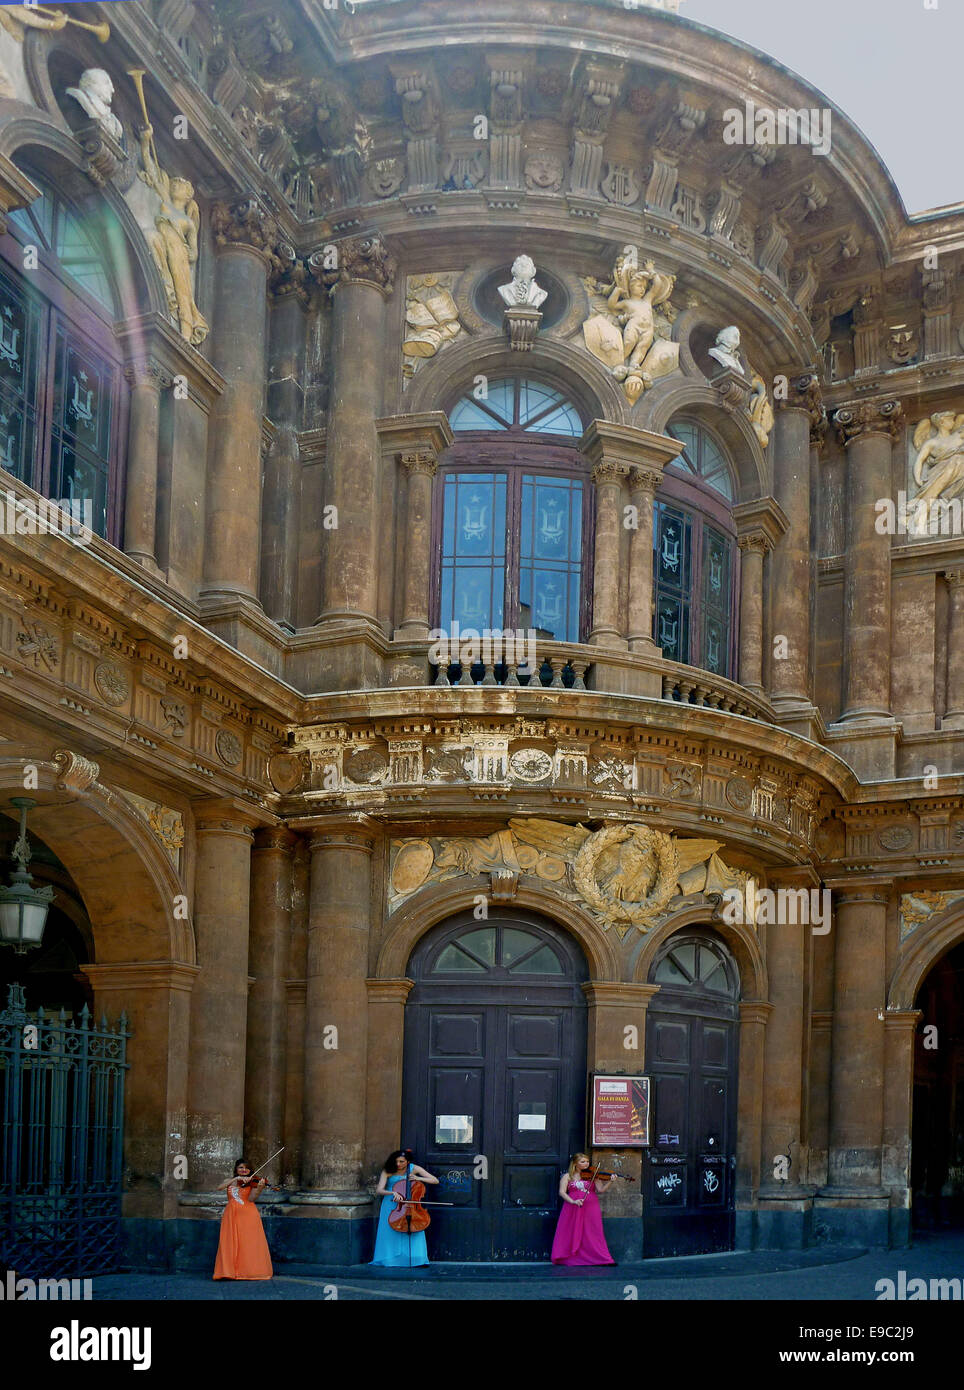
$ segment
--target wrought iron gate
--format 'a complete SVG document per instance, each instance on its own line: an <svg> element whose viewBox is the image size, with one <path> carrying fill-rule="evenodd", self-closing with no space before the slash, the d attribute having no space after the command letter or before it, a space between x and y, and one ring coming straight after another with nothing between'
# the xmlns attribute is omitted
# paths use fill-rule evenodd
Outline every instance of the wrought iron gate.
<svg viewBox="0 0 964 1390"><path fill-rule="evenodd" d="M128 1032L125 1013L114 1030L104 1020L93 1027L86 1005L76 1022L61 1009L59 1015L27 1014L23 986L11 984L6 1008L0 1014L0 1118L3 1122L0 1155L0 1259L19 1274L34 1277L85 1277L115 1269L119 1255L124 1091Z"/></svg>

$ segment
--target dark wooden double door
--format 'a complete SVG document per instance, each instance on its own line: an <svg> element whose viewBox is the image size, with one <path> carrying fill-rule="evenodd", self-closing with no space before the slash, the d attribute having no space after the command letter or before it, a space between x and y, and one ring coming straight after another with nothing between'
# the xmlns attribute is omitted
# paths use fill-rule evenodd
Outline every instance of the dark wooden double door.
<svg viewBox="0 0 964 1390"><path fill-rule="evenodd" d="M540 918L508 912L481 923L467 913L430 933L415 951L408 970L415 982L406 1009L402 1142L442 1182L427 1195L454 1205L433 1209L428 1241L432 1260L547 1260L559 1209L558 1182L571 1152L583 1146L585 1130L586 1007L580 984L586 977L585 962L575 942Z"/></svg>
<svg viewBox="0 0 964 1390"><path fill-rule="evenodd" d="M651 1142L644 1159L644 1257L705 1254L734 1248L739 981L736 965L722 941L709 933L688 933L671 938L649 977L661 986L647 1012L646 1070L651 1082Z"/></svg>

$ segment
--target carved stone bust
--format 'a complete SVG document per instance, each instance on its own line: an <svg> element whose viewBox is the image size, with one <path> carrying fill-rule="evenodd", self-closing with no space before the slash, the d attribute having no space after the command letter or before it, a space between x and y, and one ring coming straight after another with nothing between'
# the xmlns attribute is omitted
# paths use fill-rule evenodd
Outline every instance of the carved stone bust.
<svg viewBox="0 0 964 1390"><path fill-rule="evenodd" d="M112 80L108 72L100 68L88 68L81 74L78 87L66 88L66 95L73 97L80 105L89 117L98 122L116 141L121 142L123 137L123 127L121 122L111 109L111 103L114 93Z"/></svg>
<svg viewBox="0 0 964 1390"><path fill-rule="evenodd" d="M724 328L718 333L714 347L709 348L709 355L724 367L744 375L744 368L737 354L740 346L741 337L739 328L732 325Z"/></svg>
<svg viewBox="0 0 964 1390"><path fill-rule="evenodd" d="M498 288L498 292L505 304L511 308L525 307L539 308L549 294L535 283L536 267L531 258L526 255L520 255L514 261L511 269L512 281Z"/></svg>

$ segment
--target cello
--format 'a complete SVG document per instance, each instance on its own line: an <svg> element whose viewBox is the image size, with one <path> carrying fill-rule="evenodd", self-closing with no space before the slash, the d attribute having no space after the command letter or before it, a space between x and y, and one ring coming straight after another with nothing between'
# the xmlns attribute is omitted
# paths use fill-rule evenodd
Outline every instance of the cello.
<svg viewBox="0 0 964 1390"><path fill-rule="evenodd" d="M399 1233L411 1235L424 1231L431 1224L431 1216L425 1208L429 1206L454 1206L452 1202L423 1202L427 1184L417 1179L409 1179L407 1174L396 1190L403 1190L404 1200L389 1214L388 1222L392 1229Z"/></svg>

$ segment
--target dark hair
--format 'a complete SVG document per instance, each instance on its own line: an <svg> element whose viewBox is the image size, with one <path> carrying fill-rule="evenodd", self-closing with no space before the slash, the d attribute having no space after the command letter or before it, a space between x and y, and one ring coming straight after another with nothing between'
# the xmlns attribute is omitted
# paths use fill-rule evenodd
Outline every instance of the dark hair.
<svg viewBox="0 0 964 1390"><path fill-rule="evenodd" d="M234 1166L234 1176L238 1176L238 1168L243 1165L248 1168L250 1173L250 1164L242 1157L237 1160Z"/></svg>
<svg viewBox="0 0 964 1390"><path fill-rule="evenodd" d="M405 1149L400 1149L392 1152L385 1161L383 1167L383 1171L388 1174L393 1174L397 1171L396 1166L397 1159L404 1156L408 1161L412 1161L412 1155L411 1150Z"/></svg>

